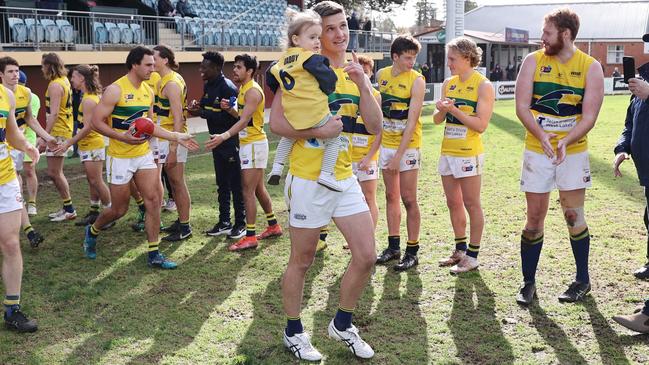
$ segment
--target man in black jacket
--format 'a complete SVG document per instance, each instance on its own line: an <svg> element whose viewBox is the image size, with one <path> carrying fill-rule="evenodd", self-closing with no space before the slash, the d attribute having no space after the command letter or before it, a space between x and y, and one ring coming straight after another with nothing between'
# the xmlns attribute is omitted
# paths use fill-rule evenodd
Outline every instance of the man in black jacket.
<svg viewBox="0 0 649 365"><path fill-rule="evenodd" d="M178 0L177 4L176 5L176 11L178 15L185 17L195 17L199 16L195 14L192 9L187 0Z"/></svg>
<svg viewBox="0 0 649 365"><path fill-rule="evenodd" d="M631 78L629 82L629 89L633 93L627 112L624 129L618 143L614 149L616 155L614 163L614 172L615 176L621 176L619 168L620 164L632 156L636 168L640 184L645 188L645 196L649 204L649 145L646 143L649 138L649 83L645 80L649 80L649 62L639 68L642 79L635 78ZM644 216L644 223L648 231L647 248L647 264L633 273L636 277L642 279L649 279L649 206L645 209ZM649 34L642 38L649 42Z"/></svg>
<svg viewBox="0 0 649 365"><path fill-rule="evenodd" d="M214 236L227 234L228 238L239 239L245 234L245 212L242 192L240 159L239 154L239 140L237 134L231 135L227 132L238 120L237 110L231 107L236 103L238 92L232 81L224 77L222 70L224 62L223 56L218 52L205 52L199 68L200 75L205 82L203 96L200 102L193 100L188 109L190 114L206 119L210 135L220 134L225 141L212 150L214 167L218 189L219 213L219 221L212 229L206 232L207 235ZM230 220L230 200L232 196L235 218L233 226Z"/></svg>

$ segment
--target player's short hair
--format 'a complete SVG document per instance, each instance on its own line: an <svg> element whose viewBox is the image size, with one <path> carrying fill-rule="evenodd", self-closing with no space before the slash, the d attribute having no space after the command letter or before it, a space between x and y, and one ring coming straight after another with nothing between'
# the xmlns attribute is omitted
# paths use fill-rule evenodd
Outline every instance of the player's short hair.
<svg viewBox="0 0 649 365"><path fill-rule="evenodd" d="M63 61L57 53L52 52L50 53L46 53L42 55L42 65L45 66L44 75L47 80L52 80L58 78L67 76L68 72Z"/></svg>
<svg viewBox="0 0 649 365"><path fill-rule="evenodd" d="M295 35L299 36L301 33L309 27L315 25L321 25L321 17L315 12L311 10L307 10L302 12L298 12L290 8L287 8L286 15L288 23L286 34L286 39L282 42L285 49L286 48L298 46L293 42L292 37Z"/></svg>
<svg viewBox="0 0 649 365"><path fill-rule="evenodd" d="M72 68L73 72L75 71L84 77L84 82L88 93L93 94L100 94L102 91L102 86L99 79L99 69L97 65L93 65L81 64L83 65L78 65Z"/></svg>
<svg viewBox="0 0 649 365"><path fill-rule="evenodd" d="M5 57L0 58L0 72L4 73L7 65L11 65L19 67L19 65L17 61L13 58L9 56L5 56Z"/></svg>
<svg viewBox="0 0 649 365"><path fill-rule="evenodd" d="M255 73L259 67L259 64L255 56L252 56L246 53L235 56L234 60L235 64L237 62L241 62L244 66L246 70L253 70L252 75L254 76Z"/></svg>
<svg viewBox="0 0 649 365"><path fill-rule="evenodd" d="M400 35L396 37L392 43L390 48L390 52L391 56L395 54L399 56L406 52L413 51L417 53L421 50L421 46L418 40L408 34L404 35Z"/></svg>
<svg viewBox="0 0 649 365"><path fill-rule="evenodd" d="M153 52L151 49L141 46L136 46L135 48L131 49L127 57L126 62L126 66L128 70L132 69L133 65L137 65L141 64L143 57L147 55L153 56Z"/></svg>
<svg viewBox="0 0 649 365"><path fill-rule="evenodd" d="M367 56L363 55L359 55L358 57L358 61L361 66L365 66L366 65L370 66L370 68L374 69L374 60L371 58Z"/></svg>
<svg viewBox="0 0 649 365"><path fill-rule="evenodd" d="M322 1L315 5L312 9L315 12L322 18L329 16L334 15L341 13L344 13L344 9L342 5L332 1Z"/></svg>
<svg viewBox="0 0 649 365"><path fill-rule="evenodd" d="M176 70L180 69L178 64L175 60L175 55L172 49L167 46L163 45L158 45L153 48L153 50L158 52L161 58L167 59L168 65L172 70Z"/></svg>
<svg viewBox="0 0 649 365"><path fill-rule="evenodd" d="M563 32L567 29L570 30L571 35L571 39L573 42L576 38L580 25L580 21L578 15L573 11L570 8L564 7L562 8L556 9L544 17L544 22L554 24L557 28L559 32Z"/></svg>
<svg viewBox="0 0 649 365"><path fill-rule="evenodd" d="M464 58L469 60L472 68L476 67L480 64L482 55L482 49L478 47L476 43L470 39L466 37L461 36L453 39L446 46L446 51L453 50L458 53Z"/></svg>
<svg viewBox="0 0 649 365"><path fill-rule="evenodd" d="M209 51L204 53L203 52L202 56L204 60L208 60L215 64L218 68L222 68L224 64L224 59L223 55L219 52L215 51Z"/></svg>

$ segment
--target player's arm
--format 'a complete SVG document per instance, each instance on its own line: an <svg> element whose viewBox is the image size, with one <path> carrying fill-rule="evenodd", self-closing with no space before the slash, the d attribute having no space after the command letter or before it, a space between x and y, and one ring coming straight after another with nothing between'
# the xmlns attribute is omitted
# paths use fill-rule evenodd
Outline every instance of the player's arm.
<svg viewBox="0 0 649 365"><path fill-rule="evenodd" d="M446 79L443 83L441 88L442 94L440 99L436 103L436 109L433 115L433 120L435 124L440 124L445 121L448 111L448 107L443 103L446 99L446 91L447 85L450 79Z"/></svg>
<svg viewBox="0 0 649 365"><path fill-rule="evenodd" d="M314 54L303 63L303 68L315 77L319 85L320 90L326 95L332 94L335 90L337 79L335 72L330 67L329 61L327 58L317 54Z"/></svg>
<svg viewBox="0 0 649 365"><path fill-rule="evenodd" d="M78 130L76 135L71 138L65 145L67 145L65 149L77 143L88 135L93 130L92 125L91 119L93 114L93 111L98 104L93 100L89 98L82 101L84 116L83 114L83 119L84 127L80 130Z"/></svg>
<svg viewBox="0 0 649 365"><path fill-rule="evenodd" d="M367 154L364 158L370 158L376 154L379 150L381 145L382 135L382 133L377 133L375 138ZM381 105L381 94L377 92L374 96L378 104Z"/></svg>
<svg viewBox="0 0 649 365"><path fill-rule="evenodd" d="M633 123L635 107L634 108L635 102L633 94L627 109L626 117L625 121L624 128L620 136L614 149L614 153L616 154L622 153L631 154L631 139L633 131Z"/></svg>
<svg viewBox="0 0 649 365"><path fill-rule="evenodd" d="M414 133L418 120L419 120L423 104L425 92L425 82L423 77L418 77L414 82L412 86L407 123L403 133L399 147L395 154L395 158L400 159L403 154L408 147Z"/></svg>
<svg viewBox="0 0 649 365"><path fill-rule="evenodd" d="M55 143L56 139L49 134L40 124L32 113L31 106L31 99L32 97L31 90L27 88L29 94L28 101L28 106L25 112L25 121L28 126L37 134L37 136L42 138L45 142L50 143Z"/></svg>
<svg viewBox="0 0 649 365"><path fill-rule="evenodd" d="M251 119L254 112L263 99L261 94L258 89L250 88L245 94L245 99L246 103L237 122L229 129L224 133L211 136L210 140L206 142L205 147L208 149L213 149L234 135L237 134L246 127Z"/></svg>
<svg viewBox="0 0 649 365"><path fill-rule="evenodd" d="M333 138L339 135L342 131L342 124L340 116L333 116L321 127L302 130L296 130L293 128L285 117L281 101L282 91L278 90L273 99L269 123L271 132L277 135L293 139L304 139L317 138L324 139Z"/></svg>
<svg viewBox="0 0 649 365"><path fill-rule="evenodd" d="M94 108L90 122L92 129L105 136L116 140L131 144L144 143L144 139L139 139L134 137L128 133L120 133L111 128L107 122L109 121L112 113L119 100L121 93L119 86L112 84L105 89L99 102Z"/></svg>
<svg viewBox="0 0 649 365"><path fill-rule="evenodd" d="M220 108L234 118L239 118L238 110L230 104L230 98L238 96L238 92L235 88L230 86L226 84L228 92L225 98L221 98L220 103Z"/></svg>
<svg viewBox="0 0 649 365"><path fill-rule="evenodd" d="M479 133L483 133L486 129L492 115L495 97L494 90L491 82L485 80L480 85L478 91L478 96L477 107L475 116L470 116L463 112L453 104L448 112L461 122L467 127Z"/></svg>
<svg viewBox="0 0 649 365"><path fill-rule="evenodd" d="M15 117L15 98L13 92L5 87L9 100L9 104L10 108L6 124L6 139L12 147L27 154L32 160L34 164L38 163L40 155L37 149L27 141L20 129L18 128Z"/></svg>
<svg viewBox="0 0 649 365"><path fill-rule="evenodd" d="M50 101L49 104L50 108L49 112L46 117L46 130L49 134L57 120L60 108L60 103L63 96L64 91L61 85L55 83L51 83L48 87L48 93Z"/></svg>
<svg viewBox="0 0 649 365"><path fill-rule="evenodd" d="M590 66L588 71L582 105L582 120L563 138L565 146L576 142L587 134L594 126L602 104L604 95L604 78L602 68L598 61L594 61Z"/></svg>
<svg viewBox="0 0 649 365"><path fill-rule="evenodd" d="M357 86L360 92L359 111L368 132L376 135L381 133L382 129L382 123L383 117L380 105L376 100L373 95L371 82L368 77L364 74L362 66L358 62L357 54L352 50L352 58L353 62L347 64L344 69L350 78Z"/></svg>

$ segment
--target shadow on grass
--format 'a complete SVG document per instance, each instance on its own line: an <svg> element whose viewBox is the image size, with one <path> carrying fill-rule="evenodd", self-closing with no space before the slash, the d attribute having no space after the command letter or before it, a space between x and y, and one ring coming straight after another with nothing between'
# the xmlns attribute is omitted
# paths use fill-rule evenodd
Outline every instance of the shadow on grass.
<svg viewBox="0 0 649 365"><path fill-rule="evenodd" d="M284 347L282 334L286 324L286 316L283 310L281 288L281 276L269 283L263 293L255 293L251 298L254 307L253 312L253 321L250 325L244 337L239 343L236 353L236 357L232 360L232 364L284 364L297 361L295 357ZM303 294L302 308L306 307L310 301L314 280L324 267L324 261L322 257L316 257L306 276ZM316 330L311 328L303 322L305 331L310 334L314 334ZM317 340L312 335L312 342L317 348Z"/></svg>
<svg viewBox="0 0 649 365"><path fill-rule="evenodd" d="M422 282L417 267L404 273L395 273L389 264L385 269L383 281L382 295L368 324L366 334L364 338L374 349L376 353L374 359L377 363L396 364L426 364L431 362L428 352L428 337L426 320L420 310L420 300L422 292ZM401 282L405 278L406 293L401 294Z"/></svg>
<svg viewBox="0 0 649 365"><path fill-rule="evenodd" d="M86 339L69 354L65 363L96 363L109 355L114 356L129 345L127 364L157 363L167 356L171 356L177 351L191 344L215 308L231 295L236 288L236 277L248 261L260 254L261 250L250 251L237 255L228 252L225 246L218 248L211 244L205 244L175 270L165 272L157 271L147 274L142 271L146 255L141 255L127 265L119 268L102 280L112 282L104 289L110 292L111 301L105 304L94 317L95 325L94 334ZM234 309L227 315L236 318L242 315ZM129 275L123 276L125 272L140 276L134 283ZM99 309L93 308L88 313L96 313ZM215 250L219 251L213 256Z"/></svg>
<svg viewBox="0 0 649 365"><path fill-rule="evenodd" d="M455 283L455 292L452 310L448 323L457 351L457 356L463 363L472 364L511 364L515 361L510 343L506 340L495 314L495 296L483 280L479 271L457 276ZM474 293L476 298L474 303Z"/></svg>
<svg viewBox="0 0 649 365"><path fill-rule="evenodd" d="M546 343L554 349L554 353L561 364L587 364L587 362L570 341L565 332L551 319L548 316L544 309L538 303L528 308L532 319L532 323Z"/></svg>
<svg viewBox="0 0 649 365"><path fill-rule="evenodd" d="M623 346L615 331L610 327L609 322L601 313L598 309L595 299L590 295L582 304L590 316L590 321L592 325L600 351L599 352L603 364L629 364L629 361L626 357Z"/></svg>
<svg viewBox="0 0 649 365"><path fill-rule="evenodd" d="M644 203L644 196L634 194L627 188L638 186L637 178L632 174L625 174L621 177L616 178L613 176L611 164L604 161L590 153L590 159L591 173L594 173L595 183L602 182L612 188L629 196L634 201L640 203ZM525 129L520 122L508 118L500 114L494 113L492 118L490 124L518 139L524 143L526 133Z"/></svg>

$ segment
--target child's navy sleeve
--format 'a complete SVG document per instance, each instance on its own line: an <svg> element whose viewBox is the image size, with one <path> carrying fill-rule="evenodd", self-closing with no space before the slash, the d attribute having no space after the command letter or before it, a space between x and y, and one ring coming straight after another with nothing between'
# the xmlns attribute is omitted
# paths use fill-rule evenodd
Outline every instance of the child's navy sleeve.
<svg viewBox="0 0 649 365"><path fill-rule="evenodd" d="M329 61L326 57L316 54L314 54L303 63L303 68L313 75L316 79L322 92L328 95L334 92L336 87L337 77L334 71L329 66Z"/></svg>
<svg viewBox="0 0 649 365"><path fill-rule="evenodd" d="M271 70L273 66L278 62L276 61L275 61L267 68L266 73L266 82L267 86L271 89L273 93L276 93L278 88L280 86L278 81L272 73Z"/></svg>

